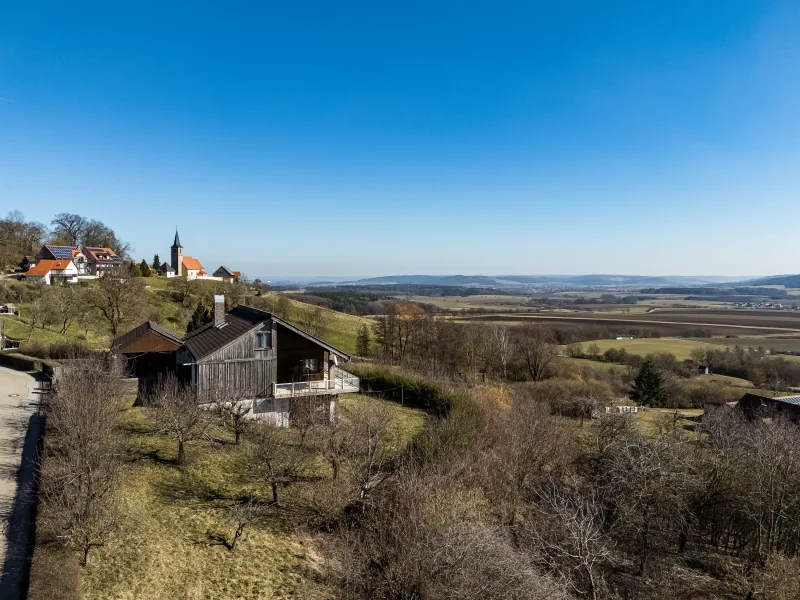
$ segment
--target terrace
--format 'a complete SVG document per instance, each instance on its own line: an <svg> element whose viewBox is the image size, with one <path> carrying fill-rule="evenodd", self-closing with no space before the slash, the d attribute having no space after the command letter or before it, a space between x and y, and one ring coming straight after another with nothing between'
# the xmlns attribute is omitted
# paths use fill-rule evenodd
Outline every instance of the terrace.
<svg viewBox="0 0 800 600"><path fill-rule="evenodd" d="M349 393L357 393L360 388L359 378L352 374L336 366L333 373L334 377L330 378L326 376L325 379L304 381L287 383L279 383L274 385L274 394L275 398L285 398L318 395Z"/></svg>

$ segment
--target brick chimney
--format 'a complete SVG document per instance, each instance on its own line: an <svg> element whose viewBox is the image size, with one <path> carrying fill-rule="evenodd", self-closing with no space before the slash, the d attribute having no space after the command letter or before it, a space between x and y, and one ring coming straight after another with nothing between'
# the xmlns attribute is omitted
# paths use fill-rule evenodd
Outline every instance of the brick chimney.
<svg viewBox="0 0 800 600"><path fill-rule="evenodd" d="M214 321L215 327L220 327L225 324L225 299L224 295L214 295Z"/></svg>

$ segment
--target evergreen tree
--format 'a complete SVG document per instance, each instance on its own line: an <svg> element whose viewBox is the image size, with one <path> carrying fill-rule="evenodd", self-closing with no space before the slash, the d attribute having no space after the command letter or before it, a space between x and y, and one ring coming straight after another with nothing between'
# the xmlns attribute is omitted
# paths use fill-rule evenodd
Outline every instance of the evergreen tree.
<svg viewBox="0 0 800 600"><path fill-rule="evenodd" d="M155 254L153 259L152 268L153 271L157 272L160 270L161 264L160 258L158 254Z"/></svg>
<svg viewBox="0 0 800 600"><path fill-rule="evenodd" d="M213 317L210 311L201 304L199 301L193 313L187 326L186 332L189 333L200 328L211 321Z"/></svg>
<svg viewBox="0 0 800 600"><path fill-rule="evenodd" d="M371 342L369 328L366 324L362 324L357 334L356 349L356 354L361 357L365 357L368 356Z"/></svg>
<svg viewBox="0 0 800 600"><path fill-rule="evenodd" d="M664 378L658 370L651 359L647 358L642 365L633 383L629 396L632 400L642 405L660 406L663 405L666 399L666 392Z"/></svg>
<svg viewBox="0 0 800 600"><path fill-rule="evenodd" d="M143 258L141 262L139 265L139 269L142 277L148 277L152 276L152 273L150 267L144 259Z"/></svg>
<svg viewBox="0 0 800 600"><path fill-rule="evenodd" d="M125 263L129 272L131 277L141 277L142 275L140 266L131 260L131 261Z"/></svg>

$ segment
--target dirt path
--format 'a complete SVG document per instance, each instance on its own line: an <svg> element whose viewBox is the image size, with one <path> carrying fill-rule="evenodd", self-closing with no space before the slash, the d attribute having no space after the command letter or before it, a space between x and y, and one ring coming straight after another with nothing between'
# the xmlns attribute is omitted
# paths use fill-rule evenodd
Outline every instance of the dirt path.
<svg viewBox="0 0 800 600"><path fill-rule="evenodd" d="M0 558L3 568L0 584L0 598L11 600L24 597L29 570L30 552L32 544L32 521L35 517L35 458L41 427L38 405L40 393L38 380L29 374L0 367L0 516L3 532L3 542L0 546Z"/></svg>

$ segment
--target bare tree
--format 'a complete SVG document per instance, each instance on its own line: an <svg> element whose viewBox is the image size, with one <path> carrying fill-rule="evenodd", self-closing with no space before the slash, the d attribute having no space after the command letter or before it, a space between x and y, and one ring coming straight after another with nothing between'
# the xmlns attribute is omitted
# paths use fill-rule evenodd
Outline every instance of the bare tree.
<svg viewBox="0 0 800 600"><path fill-rule="evenodd" d="M175 277L170 282L169 287L174 299L185 306L189 306L192 300L196 295L198 287L198 282L194 279L190 279L186 277Z"/></svg>
<svg viewBox="0 0 800 600"><path fill-rule="evenodd" d="M307 468L307 458L304 450L292 444L288 438L289 432L264 422L254 425L251 436L252 444L250 449L254 467L261 477L271 488L273 505L279 505L279 489L295 483L305 475Z"/></svg>
<svg viewBox="0 0 800 600"><path fill-rule="evenodd" d="M82 291L81 289L70 285L61 285L59 286L51 286L47 291L44 298L54 315L58 319L60 326L60 333L64 334L75 319L79 316L83 309L83 307L79 297Z"/></svg>
<svg viewBox="0 0 800 600"><path fill-rule="evenodd" d="M385 468L392 457L391 446L391 433L392 417L386 406L371 401L361 404L351 412L347 422L342 425L346 439L342 461L346 465L353 484L356 497L360 502L364 502L368 495L390 475Z"/></svg>
<svg viewBox="0 0 800 600"><path fill-rule="evenodd" d="M491 336L493 344L493 351L499 366L501 375L503 379L507 379L508 365L511 355L511 337L507 327L500 325L493 325L491 328Z"/></svg>
<svg viewBox="0 0 800 600"><path fill-rule="evenodd" d="M573 439L565 427L550 417L549 407L517 394L511 409L498 420L498 428L502 433L498 437L487 462L490 492L504 516L503 522L508 526L514 526L517 522L524 500L540 486L543 479L549 480L553 473L564 471L577 454Z"/></svg>
<svg viewBox="0 0 800 600"><path fill-rule="evenodd" d="M685 529L684 520L690 517L688 501L695 483L689 464L690 456L686 439L676 434L647 437L638 430L621 427L604 445L604 451L594 457L593 473L599 494L616 508L614 527L619 535L635 552L638 562L638 575L645 576L651 559L667 541Z"/></svg>
<svg viewBox="0 0 800 600"><path fill-rule="evenodd" d="M36 326L44 323L47 311L47 307L44 300L41 298L36 298L29 304L28 319L28 336L27 341L31 341Z"/></svg>
<svg viewBox="0 0 800 600"><path fill-rule="evenodd" d="M105 543L116 526L118 515L112 496L121 468L118 428L119 409L117 402L122 392L120 378L97 360L83 360L61 376L48 411L47 453L42 470L41 485L43 522L46 530L67 546L81 551L83 567L88 564L90 550Z"/></svg>
<svg viewBox="0 0 800 600"><path fill-rule="evenodd" d="M40 248L45 232L45 226L40 223L26 221L24 215L19 211L12 211L4 218L0 219L0 266L4 267L16 263L21 256L34 254Z"/></svg>
<svg viewBox="0 0 800 600"><path fill-rule="evenodd" d="M519 600L566 600L570 596L550 579L542 575L524 555L516 550L500 529L482 519L472 495L455 481L436 474L419 473L412 465L405 465L396 472L396 479L379 492L374 502L360 516L357 527L345 530L339 558L342 569L341 584L347 597L386 599L397 598L433 598L449 600L467 599L498 600L512 598Z"/></svg>
<svg viewBox="0 0 800 600"><path fill-rule="evenodd" d="M334 481L338 481L343 461L347 453L349 441L345 427L340 425L323 429L322 441L318 445L319 451L331 467L332 477Z"/></svg>
<svg viewBox="0 0 800 600"><path fill-rule="evenodd" d="M330 312L324 309L317 307L313 307L303 313L301 320L301 327L308 333L317 337L322 337L327 331L330 319Z"/></svg>
<svg viewBox="0 0 800 600"><path fill-rule="evenodd" d="M123 328L132 324L143 315L147 305L147 292L141 278L125 277L111 273L99 278L96 291L89 297L89 304L97 310L108 324L112 340L122 332Z"/></svg>
<svg viewBox="0 0 800 600"><path fill-rule="evenodd" d="M239 445L241 436L245 431L251 421L253 405L252 395L245 390L233 385L228 385L223 390L216 398L215 402L217 410L223 421L223 424L228 425L232 428L235 438L235 445Z"/></svg>
<svg viewBox="0 0 800 600"><path fill-rule="evenodd" d="M169 377L155 393L151 401L156 408L152 415L160 425L163 431L177 442L177 452L176 463L183 466L186 462L185 451L185 444L190 441L203 438L211 422L209 410L200 405L193 389L173 377Z"/></svg>
<svg viewBox="0 0 800 600"><path fill-rule="evenodd" d="M251 524L259 518L261 510L259 506L251 496L245 500L237 501L230 507L230 514L232 519L235 524L235 530L230 542L226 544L227 549L232 552L235 551L238 542L243 534L246 527Z"/></svg>
<svg viewBox="0 0 800 600"><path fill-rule="evenodd" d="M70 213L58 213L51 222L53 226L53 232L56 236L56 240L67 245L73 246L77 245L82 238L87 225L87 219L79 215Z"/></svg>
<svg viewBox="0 0 800 600"><path fill-rule="evenodd" d="M539 325L529 324L518 327L515 332L516 348L523 361L530 376L533 381L539 381L544 378L547 368L558 356L558 347L551 331Z"/></svg>
<svg viewBox="0 0 800 600"><path fill-rule="evenodd" d="M611 552L610 538L604 530L603 505L594 490L582 491L571 489L554 481L537 491L531 507L532 518L526 521L524 529L525 544L530 546L535 555L548 565L549 569L558 575L561 580L576 592L596 600L602 588L603 565L609 559Z"/></svg>
<svg viewBox="0 0 800 600"><path fill-rule="evenodd" d="M290 412L290 420L291 426L297 430L299 434L301 443L305 443L307 436L314 430L317 425L331 425L331 420L328 408L330 400L329 396L321 395L317 394L312 388L305 395L293 397Z"/></svg>

